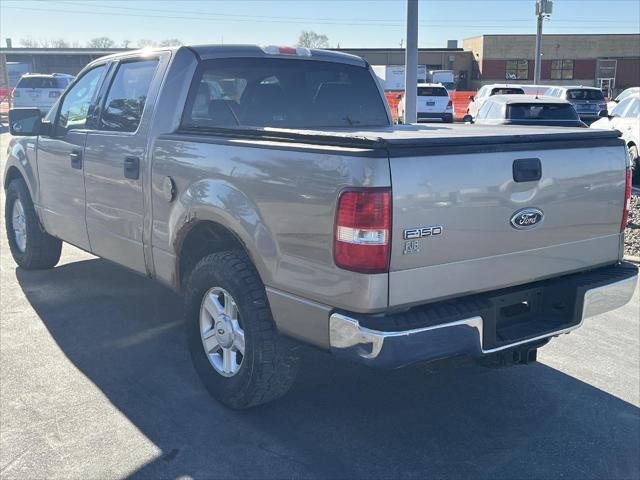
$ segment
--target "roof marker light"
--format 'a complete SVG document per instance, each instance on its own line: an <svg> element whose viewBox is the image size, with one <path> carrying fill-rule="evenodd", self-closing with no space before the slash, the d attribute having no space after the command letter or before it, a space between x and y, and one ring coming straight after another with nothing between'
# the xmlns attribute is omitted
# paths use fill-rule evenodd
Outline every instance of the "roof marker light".
<svg viewBox="0 0 640 480"><path fill-rule="evenodd" d="M311 52L308 48L302 47L298 47L276 46L270 45L261 47L264 53L271 55L294 55L298 56L311 57Z"/></svg>

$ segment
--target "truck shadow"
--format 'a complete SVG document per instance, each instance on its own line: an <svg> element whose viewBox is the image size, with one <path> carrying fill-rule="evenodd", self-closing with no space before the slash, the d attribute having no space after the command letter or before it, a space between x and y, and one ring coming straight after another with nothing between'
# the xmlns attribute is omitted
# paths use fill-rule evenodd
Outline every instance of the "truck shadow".
<svg viewBox="0 0 640 480"><path fill-rule="evenodd" d="M68 264L46 272L15 271L21 288L62 351L163 454L131 475L138 478L215 477L264 478L300 477L311 478L480 478L637 478L640 472L639 408L543 364L491 371L477 367L444 368L436 372L421 366L395 371L377 371L338 361L323 352L305 349L303 369L292 391L280 401L246 412L232 412L209 398L192 370L183 335L180 298L163 287L103 260L95 259Z"/></svg>

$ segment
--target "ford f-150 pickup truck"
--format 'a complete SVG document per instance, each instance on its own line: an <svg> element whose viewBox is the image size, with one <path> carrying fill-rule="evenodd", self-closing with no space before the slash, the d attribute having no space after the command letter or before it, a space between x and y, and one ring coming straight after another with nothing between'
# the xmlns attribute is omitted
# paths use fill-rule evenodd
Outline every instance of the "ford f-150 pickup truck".
<svg viewBox="0 0 640 480"><path fill-rule="evenodd" d="M23 269L51 269L58 262L63 241L164 283L184 294L187 339L195 369L212 395L231 408L247 408L282 396L293 382L299 361L300 341L369 365L390 368L463 355L493 364L528 363L549 339L579 327L588 318L627 303L637 283L637 267L623 261L623 237L631 186L628 156L618 132L577 128L395 125L370 66L360 58L346 54L301 48L241 46L204 46L129 52L101 58L86 66L43 120L36 109L13 109L10 116L11 140L5 174L7 234L14 259Z"/></svg>

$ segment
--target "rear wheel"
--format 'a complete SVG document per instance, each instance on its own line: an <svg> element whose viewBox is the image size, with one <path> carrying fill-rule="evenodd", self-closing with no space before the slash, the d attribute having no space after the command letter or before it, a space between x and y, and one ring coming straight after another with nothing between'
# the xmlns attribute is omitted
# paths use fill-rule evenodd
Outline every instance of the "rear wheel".
<svg viewBox="0 0 640 480"><path fill-rule="evenodd" d="M200 378L211 395L226 406L239 409L251 407L274 400L287 392L295 379L299 361L294 342L277 334L263 285L254 266L243 252L228 251L211 254L197 264L189 278L185 298L185 312L188 341L193 364Z"/></svg>
<svg viewBox="0 0 640 480"><path fill-rule="evenodd" d="M631 157L632 179L632 183L635 185L640 185L640 157L638 147L634 145L630 145L628 148L630 159Z"/></svg>
<svg viewBox="0 0 640 480"><path fill-rule="evenodd" d="M16 263L21 267L28 270L47 269L54 267L60 259L62 242L44 231L36 214L35 209L25 182L21 179L13 179L6 190L5 213L5 222L8 241L11 253Z"/></svg>

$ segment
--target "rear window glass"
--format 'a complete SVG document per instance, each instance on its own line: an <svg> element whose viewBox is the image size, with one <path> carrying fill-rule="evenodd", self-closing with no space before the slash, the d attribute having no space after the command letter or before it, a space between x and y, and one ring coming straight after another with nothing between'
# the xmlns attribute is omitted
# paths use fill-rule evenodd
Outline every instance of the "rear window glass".
<svg viewBox="0 0 640 480"><path fill-rule="evenodd" d="M417 96L438 96L445 97L449 95L446 89L441 87L418 87L418 91Z"/></svg>
<svg viewBox="0 0 640 480"><path fill-rule="evenodd" d="M603 92L599 90L583 89L573 89L567 91L566 98L569 100L604 100L604 96Z"/></svg>
<svg viewBox="0 0 640 480"><path fill-rule="evenodd" d="M513 104L508 106L507 118L519 120L578 120L579 118L575 110L572 105L564 104Z"/></svg>
<svg viewBox="0 0 640 480"><path fill-rule="evenodd" d="M31 88L54 89L65 89L69 81L65 78L61 77L27 77L19 80L18 85L17 83L16 88Z"/></svg>
<svg viewBox="0 0 640 480"><path fill-rule="evenodd" d="M373 78L367 68L338 63L293 59L242 58L238 59L217 59L203 62L194 79L183 118L183 127L192 128L250 126L263 127L304 128L346 126L380 126L389 124L385 107Z"/></svg>
<svg viewBox="0 0 640 480"><path fill-rule="evenodd" d="M501 95L520 94L524 94L524 90L520 88L495 88L491 90L491 95Z"/></svg>

